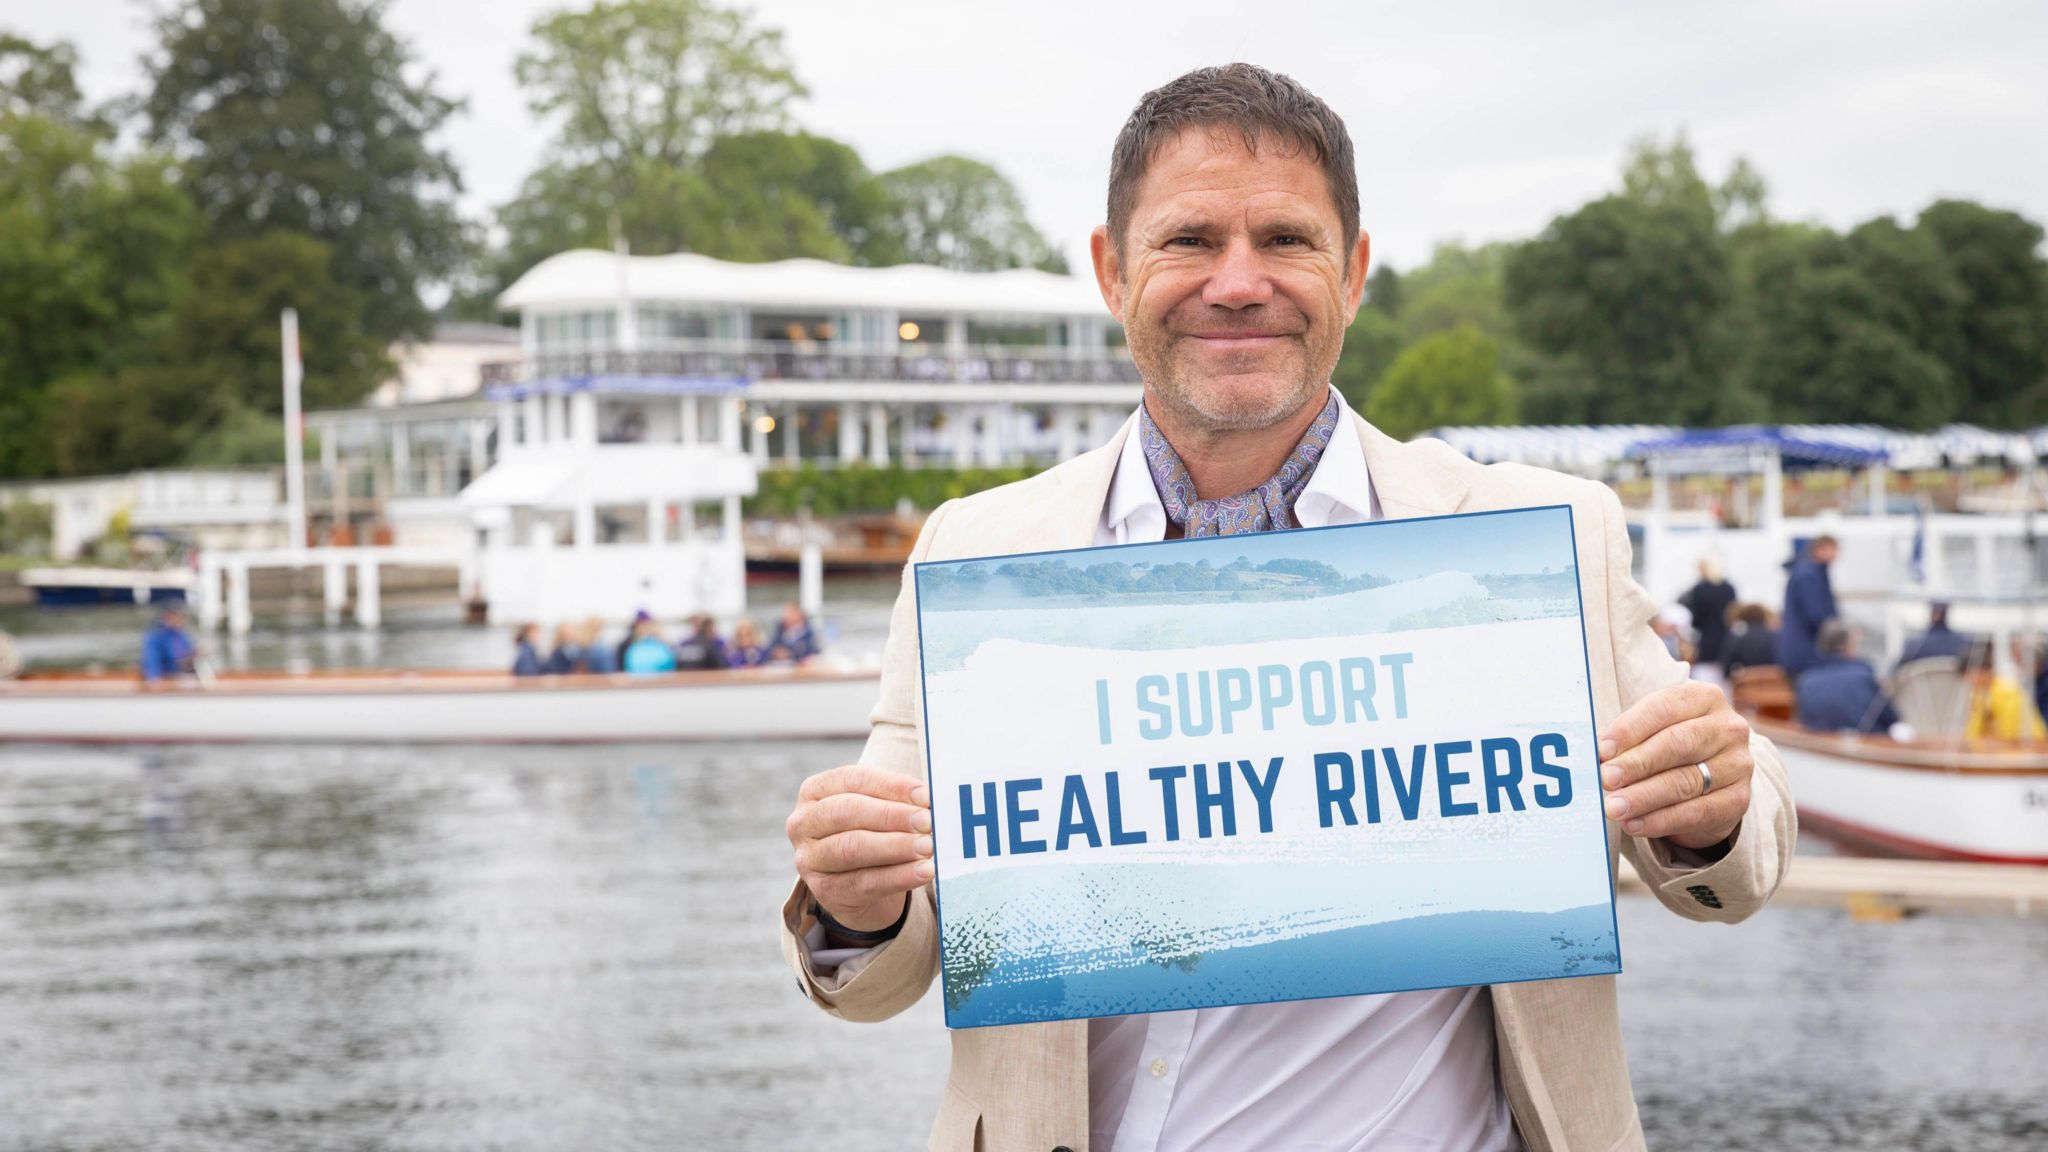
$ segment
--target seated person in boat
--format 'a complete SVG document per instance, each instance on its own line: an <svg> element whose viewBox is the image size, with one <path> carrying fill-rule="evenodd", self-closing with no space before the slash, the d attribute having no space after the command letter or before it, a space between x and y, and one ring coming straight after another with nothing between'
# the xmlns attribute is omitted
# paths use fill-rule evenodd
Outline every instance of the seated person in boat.
<svg viewBox="0 0 2048 1152"><path fill-rule="evenodd" d="M768 647L754 621L743 617L737 622L732 640L727 649L727 666L733 668L756 667L768 662Z"/></svg>
<svg viewBox="0 0 2048 1152"><path fill-rule="evenodd" d="M1929 605L1929 625L1927 630L1909 639L1904 646L1894 671L1915 660L1939 657L1955 657L1960 659L1968 654L1971 644L1969 636L1954 630L1947 623L1949 604L1935 601Z"/></svg>
<svg viewBox="0 0 2048 1152"><path fill-rule="evenodd" d="M141 676L144 681L151 682L194 675L196 648L184 628L185 619L183 609L175 606L163 610L144 635L140 663Z"/></svg>
<svg viewBox="0 0 2048 1152"><path fill-rule="evenodd" d="M580 635L580 631L575 625L564 623L556 627L554 646L545 666L545 673L552 675L565 675L585 671L587 667L587 659Z"/></svg>
<svg viewBox="0 0 2048 1152"><path fill-rule="evenodd" d="M652 615L642 608L636 612L628 627L627 633L614 650L614 662L616 667L624 668L626 652L638 637L638 630L642 624L652 622Z"/></svg>
<svg viewBox="0 0 2048 1152"><path fill-rule="evenodd" d="M584 655L584 667L580 670L593 674L613 674L619 670L617 655L613 647L602 642L603 624L598 618L592 617L583 624L579 637Z"/></svg>
<svg viewBox="0 0 2048 1152"><path fill-rule="evenodd" d="M1988 641L1975 642L1965 660L1965 670L1972 692L1965 734L1968 738L2007 741L2038 741L2048 738L2039 712L2015 679L1999 674L1995 666L1995 647Z"/></svg>
<svg viewBox="0 0 2048 1152"><path fill-rule="evenodd" d="M2034 671L2033 696L2037 714L2048 719L2048 641L2035 641L2034 645L2032 666ZM2026 661L2021 658L2023 653L2023 642L2016 639L2013 643L2015 664L2025 668Z"/></svg>
<svg viewBox="0 0 2048 1152"><path fill-rule="evenodd" d="M1817 660L1797 677L1796 686L1798 723L1815 731L1883 732L1900 720L1879 684L1872 665L1856 656L1856 641L1848 626L1836 617L1823 621L1815 637Z"/></svg>
<svg viewBox="0 0 2048 1152"><path fill-rule="evenodd" d="M539 654L538 647L540 632L538 625L528 623L519 627L515 634L515 659L511 671L514 676L525 677L544 675L546 671L546 665Z"/></svg>
<svg viewBox="0 0 2048 1152"><path fill-rule="evenodd" d="M784 605L770 647L769 657L771 661L801 663L819 653L820 645L810 621L798 604L791 602Z"/></svg>
<svg viewBox="0 0 2048 1152"><path fill-rule="evenodd" d="M624 671L630 674L655 674L675 671L677 666L675 652L663 638L656 623L649 618L635 622L632 638L626 647L622 664Z"/></svg>
<svg viewBox="0 0 2048 1152"><path fill-rule="evenodd" d="M1736 673L1745 668L1775 666L1777 639L1773 614L1762 604L1750 603L1731 607L1733 625L1724 662L1724 672L1732 680Z"/></svg>
<svg viewBox="0 0 2048 1152"><path fill-rule="evenodd" d="M708 614L699 614L691 619L689 634L676 645L677 668L688 670L725 669L728 665L726 642L718 633L715 623Z"/></svg>

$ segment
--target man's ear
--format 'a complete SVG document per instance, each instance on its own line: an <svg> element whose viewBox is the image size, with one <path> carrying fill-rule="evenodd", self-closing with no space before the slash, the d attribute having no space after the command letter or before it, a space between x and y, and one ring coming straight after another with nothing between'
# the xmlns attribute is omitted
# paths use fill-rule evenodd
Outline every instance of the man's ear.
<svg viewBox="0 0 2048 1152"><path fill-rule="evenodd" d="M1124 320L1122 309L1123 297L1120 261L1116 245L1105 224L1093 229L1090 238L1091 258L1102 299L1111 315L1121 324Z"/></svg>
<svg viewBox="0 0 2048 1152"><path fill-rule="evenodd" d="M1349 254L1346 290L1346 328L1355 320L1366 285L1370 264L1370 236L1361 229L1353 250Z"/></svg>

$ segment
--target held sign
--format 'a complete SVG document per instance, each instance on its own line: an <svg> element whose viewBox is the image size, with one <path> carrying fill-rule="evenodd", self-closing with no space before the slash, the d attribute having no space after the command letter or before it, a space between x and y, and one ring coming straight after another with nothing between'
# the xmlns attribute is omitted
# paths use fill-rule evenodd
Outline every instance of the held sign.
<svg viewBox="0 0 2048 1152"><path fill-rule="evenodd" d="M915 569L947 1025L969 1027L1618 972L1620 968L1570 510L1562 506L917 565Z"/></svg>

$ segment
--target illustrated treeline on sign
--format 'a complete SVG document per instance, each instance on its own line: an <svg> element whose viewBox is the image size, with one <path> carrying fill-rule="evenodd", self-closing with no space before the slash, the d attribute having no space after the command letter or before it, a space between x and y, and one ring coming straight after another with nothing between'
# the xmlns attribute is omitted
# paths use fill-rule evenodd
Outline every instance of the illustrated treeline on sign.
<svg viewBox="0 0 2048 1152"><path fill-rule="evenodd" d="M929 607L943 607L952 602L985 596L992 581L1001 581L1001 592L1020 598L1084 597L1112 593L1261 592L1273 598L1308 598L1383 587L1390 581L1370 573L1347 577L1323 561L1297 558L1277 558L1257 564L1241 556L1225 566L1211 566L1206 560L1162 564L1102 562L1079 567L1059 560L1006 562L1000 565L941 566L924 570L919 577L919 593Z"/></svg>

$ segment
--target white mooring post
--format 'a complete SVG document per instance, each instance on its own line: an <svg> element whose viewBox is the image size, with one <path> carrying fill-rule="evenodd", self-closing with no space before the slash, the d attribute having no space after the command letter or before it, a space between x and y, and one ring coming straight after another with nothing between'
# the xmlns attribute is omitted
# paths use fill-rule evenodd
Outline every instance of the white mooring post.
<svg viewBox="0 0 2048 1152"><path fill-rule="evenodd" d="M283 354L283 417L286 439L286 459L287 547L295 552L307 546L307 534L303 448L304 431L301 404L303 365L300 350L298 316L294 308L285 308L281 315Z"/></svg>
<svg viewBox="0 0 2048 1152"><path fill-rule="evenodd" d="M228 622L231 635L246 635L251 629L253 621L250 590L250 570L246 561L231 560L227 569L229 595Z"/></svg>
<svg viewBox="0 0 2048 1152"><path fill-rule="evenodd" d="M357 582L355 618L358 625L366 629L375 629L381 625L380 573L377 561L373 557L365 556L357 561Z"/></svg>
<svg viewBox="0 0 2048 1152"><path fill-rule="evenodd" d="M335 626L341 621L347 597L347 580L345 564L342 560L330 558L324 562L323 585L324 620L329 627Z"/></svg>

